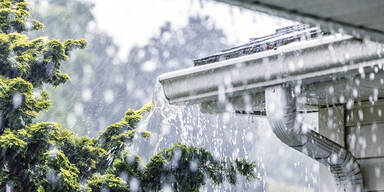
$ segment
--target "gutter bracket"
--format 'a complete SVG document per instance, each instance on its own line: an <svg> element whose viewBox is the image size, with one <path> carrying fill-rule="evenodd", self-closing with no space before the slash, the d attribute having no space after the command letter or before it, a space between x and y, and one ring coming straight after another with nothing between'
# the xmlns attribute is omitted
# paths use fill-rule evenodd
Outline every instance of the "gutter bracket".
<svg viewBox="0 0 384 192"><path fill-rule="evenodd" d="M290 86L278 85L271 87L267 87L265 90L265 102L267 118L275 134L282 142L328 167L334 176L336 183L341 191L348 192L360 192L364 190L363 177L358 162L352 154L343 147L326 137L310 129L304 131L302 124L302 119L296 109L296 98L292 89Z"/></svg>

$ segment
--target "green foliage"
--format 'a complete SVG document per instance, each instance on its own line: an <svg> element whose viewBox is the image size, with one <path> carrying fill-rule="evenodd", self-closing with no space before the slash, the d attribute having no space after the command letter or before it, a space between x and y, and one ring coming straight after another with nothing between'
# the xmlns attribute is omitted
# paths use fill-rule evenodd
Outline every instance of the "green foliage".
<svg viewBox="0 0 384 192"><path fill-rule="evenodd" d="M2 135L0 136L0 140L1 148L5 148L9 150L18 150L22 149L26 146L26 142L23 140L19 138L19 133L17 132L11 131L10 129L6 129Z"/></svg>
<svg viewBox="0 0 384 192"><path fill-rule="evenodd" d="M212 179L214 183L219 184L225 181L235 184L237 173L253 179L255 165L244 160L231 161L227 159L216 159L205 149L176 144L171 148L162 150L145 164L138 155L129 153L128 148L137 136L149 137L151 133L144 131L139 131L137 127L142 118L152 108L150 104L138 110L128 110L122 120L107 127L97 138L79 137L72 132L62 128L56 123L34 121L37 113L43 110L48 110L50 103L47 92L36 90L43 88L42 84L48 84L56 86L69 80L69 76L60 72L60 64L67 59L70 52L73 48L85 48L85 41L69 40L62 42L40 38L29 41L27 36L19 33L27 30L27 24L29 15L25 0L1 0L0 5L0 68L0 154L0 192L9 189L14 192L45 191L100 191L104 189L111 191L130 191L130 186L128 178L135 179L139 191L159 191L166 183L176 191L198 191L208 178ZM42 24L35 21L31 29L42 29Z"/></svg>
<svg viewBox="0 0 384 192"><path fill-rule="evenodd" d="M43 110L48 110L50 103L47 93L43 91L39 96L34 96L33 91L33 85L29 82L21 78L10 79L0 76L0 107L1 117L0 132L4 128L20 129L26 125L32 123L33 118L37 117L37 113Z"/></svg>
<svg viewBox="0 0 384 192"><path fill-rule="evenodd" d="M106 189L111 192L129 192L129 185L124 181L120 178L112 174L105 174L107 175L98 176L94 176L89 180L88 185L90 189L88 191L96 192L101 191L104 189Z"/></svg>
<svg viewBox="0 0 384 192"><path fill-rule="evenodd" d="M29 30L36 30L43 29L43 24L35 20L33 20L29 21L28 18L30 14L29 14L26 1L24 0L2 0L0 3L0 29L2 33L6 33L7 34L13 32L18 32L18 33Z"/></svg>
<svg viewBox="0 0 384 192"><path fill-rule="evenodd" d="M62 152L58 150L53 150L45 153L45 161L43 166L39 165L40 168L44 170L46 174L46 178L42 178L41 183L39 187L42 186L45 191L75 191L79 190L80 186L79 181L79 172L74 164L70 163L66 155Z"/></svg>
<svg viewBox="0 0 384 192"><path fill-rule="evenodd" d="M145 167L142 183L144 191L160 191L164 184L168 184L172 187L174 191L182 191L186 192L193 191L199 191L200 187L205 184L206 178L210 178L215 184L220 184L226 181L232 184L236 184L236 180L237 172L248 177L253 177L254 175L255 164L251 162L251 163L241 160L236 160L236 162L243 162L243 165L251 168L246 170L233 164L232 162L227 159L215 159L209 152L202 148L190 147L177 143L170 149L166 148L150 159L149 163Z"/></svg>
<svg viewBox="0 0 384 192"><path fill-rule="evenodd" d="M56 86L69 80L69 75L61 73L60 69L61 63L67 59L70 51L74 48L85 48L86 44L85 40L68 40L62 43L57 40L49 40L46 38L38 38L30 41L27 36L20 33L29 30L41 29L43 25L36 21L33 21L33 27L28 30L29 14L25 0L4 0L0 2L0 26L1 30L0 35L0 97L1 119L0 132L5 128L19 129L31 123L33 118L42 110L47 110L50 105L47 92L43 92L36 99L33 94L34 88L41 88L42 84L45 83Z"/></svg>
<svg viewBox="0 0 384 192"><path fill-rule="evenodd" d="M148 104L136 111L131 109L126 112L124 118L119 122L113 124L107 127L100 135L98 139L102 147L110 154L114 156L119 156L124 148L130 145L133 140L137 134L136 128L141 119L143 115L151 109L151 104ZM150 136L150 132L145 131L139 133L145 138Z"/></svg>
<svg viewBox="0 0 384 192"><path fill-rule="evenodd" d="M20 77L29 82L36 87L40 87L44 83L48 83L56 86L69 80L69 75L61 73L60 68L62 62L68 59L69 51L75 48L85 48L86 44L85 40L68 40L62 43L57 40L49 40L45 38L38 38L30 41L27 36L17 33L0 33L0 56L1 60L0 65L0 75L10 78Z"/></svg>

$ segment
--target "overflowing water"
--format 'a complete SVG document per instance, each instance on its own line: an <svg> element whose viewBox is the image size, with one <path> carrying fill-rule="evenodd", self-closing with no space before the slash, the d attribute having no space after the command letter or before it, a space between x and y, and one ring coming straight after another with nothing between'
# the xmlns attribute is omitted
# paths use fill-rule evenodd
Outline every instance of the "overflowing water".
<svg viewBox="0 0 384 192"><path fill-rule="evenodd" d="M280 191L286 188L296 191L317 191L319 168L319 164L300 154L281 143L274 135L265 118L248 115L243 115L234 113L212 114L201 113L199 105L172 105L165 99L161 85L157 84L154 94L153 101L154 107L150 113L145 117L139 126L139 129L151 131L152 135L149 139L139 139L132 148L137 153L141 155L145 162L163 148L170 147L175 143L179 142L183 144L206 148L216 157L229 157L230 159L245 158L252 161L256 161L257 165L257 179L247 183L246 178L241 178L236 186L232 186L227 183L217 186L209 182L201 191L255 191L259 192L270 191Z"/></svg>

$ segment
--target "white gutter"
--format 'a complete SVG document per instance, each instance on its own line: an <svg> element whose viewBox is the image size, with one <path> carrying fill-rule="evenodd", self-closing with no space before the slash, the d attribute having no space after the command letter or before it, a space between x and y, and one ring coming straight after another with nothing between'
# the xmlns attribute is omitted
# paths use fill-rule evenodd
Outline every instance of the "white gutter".
<svg viewBox="0 0 384 192"><path fill-rule="evenodd" d="M296 80L309 79L313 79L317 77L322 77L322 81L328 75L342 72L357 71L360 67L377 65L377 61L384 52L383 48L380 44L368 41L364 42L354 39L348 36L332 35L320 39L316 39L303 42L295 43L280 47L276 50L271 50L255 54L186 69L164 74L157 78L162 85L166 96L171 104L196 103L200 103L205 100L217 100L221 87L226 87L225 94L230 97L241 94L245 92L263 92L263 88Z"/></svg>

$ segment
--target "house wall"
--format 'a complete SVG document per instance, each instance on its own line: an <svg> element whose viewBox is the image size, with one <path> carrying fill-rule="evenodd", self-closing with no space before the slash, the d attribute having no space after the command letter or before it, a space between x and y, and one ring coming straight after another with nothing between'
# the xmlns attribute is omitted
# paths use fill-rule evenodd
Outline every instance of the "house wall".
<svg viewBox="0 0 384 192"><path fill-rule="evenodd" d="M384 191L384 115L384 100L373 103L369 102L356 103L351 110L346 111L345 120L346 146L358 160L361 167L365 182L366 191Z"/></svg>
<svg viewBox="0 0 384 192"><path fill-rule="evenodd" d="M327 137L341 145L346 147L355 157L359 163L364 179L364 191L371 192L375 192L384 191L384 100L375 102L376 103L364 102L356 103L353 108L348 110L343 106L328 108L319 108L319 132L323 135ZM320 171L320 185L321 191L330 191L336 189L333 183L329 179L330 176L327 170L324 166Z"/></svg>

